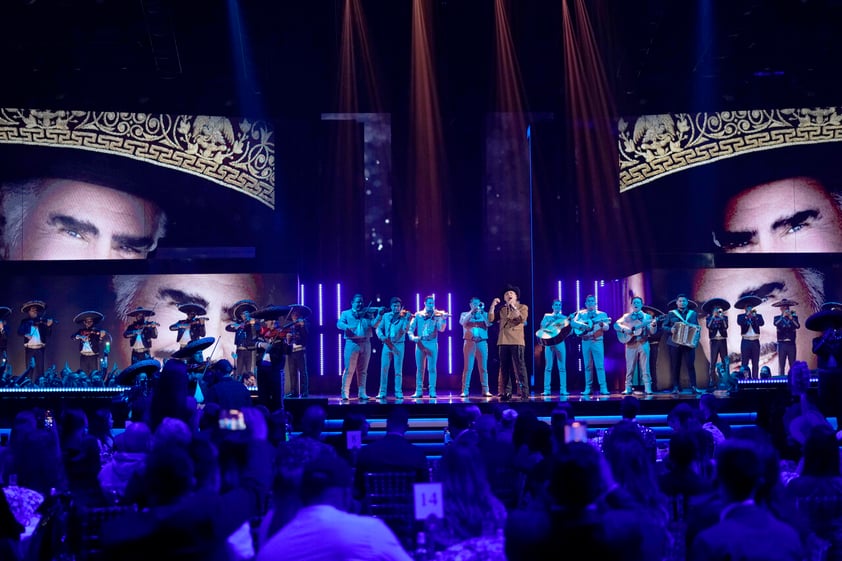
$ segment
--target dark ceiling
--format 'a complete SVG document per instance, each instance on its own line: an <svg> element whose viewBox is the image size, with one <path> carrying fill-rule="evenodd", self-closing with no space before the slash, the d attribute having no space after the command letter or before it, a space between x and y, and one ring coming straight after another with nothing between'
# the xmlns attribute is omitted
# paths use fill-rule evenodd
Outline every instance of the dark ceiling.
<svg viewBox="0 0 842 561"><path fill-rule="evenodd" d="M5 106L97 108L178 112L295 114L336 110L341 0L5 0L3 10L5 25L0 40L0 61L4 75L0 101ZM667 111L838 104L842 91L837 79L842 59L842 41L838 40L842 11L841 0L627 0L594 2L607 9L597 25L618 110L623 114ZM439 87L444 111L454 112L493 108L493 0L430 0L433 6ZM511 22L529 109L544 111L564 107L560 0L513 0ZM363 0L383 110L398 111L408 106L411 0ZM234 25L228 7L238 5L242 26ZM375 110L373 101L363 97L360 110ZM701 15L706 9L710 15L707 25Z"/></svg>

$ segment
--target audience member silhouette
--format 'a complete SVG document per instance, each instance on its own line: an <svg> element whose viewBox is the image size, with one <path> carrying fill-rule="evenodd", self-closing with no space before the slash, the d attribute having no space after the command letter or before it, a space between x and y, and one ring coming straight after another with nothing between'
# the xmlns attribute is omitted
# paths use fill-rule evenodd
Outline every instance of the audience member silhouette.
<svg viewBox="0 0 842 561"><path fill-rule="evenodd" d="M396 406L390 413L386 422L386 433L382 438L372 441L361 448L357 457L357 464L355 472L354 489L356 498L361 500L364 495L364 474L371 472L413 472L417 482L425 482L429 480L428 464L426 455L422 448L409 441L405 436L409 426L409 412L404 406Z"/></svg>
<svg viewBox="0 0 842 561"><path fill-rule="evenodd" d="M291 520L286 524L263 545L256 557L256 561L270 561L281 559L288 561L346 559L376 559L384 561L408 561L412 559L401 546L397 538L381 519L350 513L352 476L350 466L332 451L328 456L318 456L303 464L300 489L302 506Z"/></svg>
<svg viewBox="0 0 842 561"><path fill-rule="evenodd" d="M499 552L498 558L502 557L502 544L499 540L504 528L507 514L505 506L491 491L479 450L475 443L458 440L444 450L440 470L443 497L444 517L428 535L428 541L436 550L444 550L443 559L460 558L470 552L483 551L485 558L491 559L491 551Z"/></svg>
<svg viewBox="0 0 842 561"><path fill-rule="evenodd" d="M768 490L777 479L769 480L768 450L763 450L760 441L755 439L732 438L725 442L717 452L716 465L716 477L723 505L714 524L694 537L689 548L690 559L709 561L740 559L748 561L799 560L804 559L804 549L799 535L794 528L773 514L768 505Z"/></svg>
<svg viewBox="0 0 842 561"><path fill-rule="evenodd" d="M840 477L840 463L839 446L834 430L828 425L819 425L812 428L805 442L804 453L799 470L800 475L788 483L784 493L799 520L808 528L813 536L807 543L820 549L827 549L825 559L835 561L842 559L842 477Z"/></svg>
<svg viewBox="0 0 842 561"><path fill-rule="evenodd" d="M147 455L151 447L152 434L148 426L140 421L128 425L124 431L115 437L114 451L109 460L103 465L98 477L103 492L112 503L122 501L125 494L126 487L133 476L137 473L141 473L145 465Z"/></svg>

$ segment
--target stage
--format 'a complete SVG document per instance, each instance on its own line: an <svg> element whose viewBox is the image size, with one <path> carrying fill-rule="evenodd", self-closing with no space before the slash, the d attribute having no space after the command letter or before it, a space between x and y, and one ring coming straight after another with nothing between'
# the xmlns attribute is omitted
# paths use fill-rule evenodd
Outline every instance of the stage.
<svg viewBox="0 0 842 561"><path fill-rule="evenodd" d="M373 430L384 425L385 420L392 408L400 406L409 409L411 426L420 423L442 429L446 426L447 414L453 406L476 405L482 413L493 413L501 406L510 407L518 411L530 409L540 418L548 421L553 410L563 403L569 404L577 419L587 420L589 427L607 427L620 419L620 405L624 395L620 393L586 396L576 393L566 396L555 394L549 396L533 395L527 400L513 399L504 401L497 397L470 396L466 398L449 392L440 394L434 399L427 396L417 399L413 397L360 400L356 396L344 402L338 394L311 395L306 398L284 398L284 408L292 415L294 430L299 430L298 423L305 409L312 405L320 405L327 411L329 430L340 430L342 421L349 413L361 413L368 419ZM128 412L128 399L130 388L120 387L100 388L0 388L0 429L9 429L17 412L36 407L52 410L56 413L67 408L80 408L90 414L102 407L111 408L117 430L124 427ZM767 416L772 407L789 400L789 389L784 382L764 384L745 384L735 393L716 392L720 413L736 418L742 424L750 424ZM667 414L679 403L689 403L694 408L701 395L685 391L678 394L660 392L649 395L638 392L633 393L640 401L640 418L665 425ZM255 405L260 402L256 387L251 389Z"/></svg>

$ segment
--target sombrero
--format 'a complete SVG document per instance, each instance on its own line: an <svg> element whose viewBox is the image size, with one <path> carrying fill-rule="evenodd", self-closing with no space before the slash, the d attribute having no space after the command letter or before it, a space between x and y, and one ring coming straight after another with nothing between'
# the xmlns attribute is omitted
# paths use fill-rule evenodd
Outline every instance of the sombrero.
<svg viewBox="0 0 842 561"><path fill-rule="evenodd" d="M761 298L755 295L747 295L740 298L735 302L734 307L738 309L746 309L748 306L755 307L762 303L763 301Z"/></svg>
<svg viewBox="0 0 842 561"><path fill-rule="evenodd" d="M826 310L821 310L808 317L805 322L805 326L808 330L822 332L829 328L837 328L842 327L842 309L828 309Z"/></svg>
<svg viewBox="0 0 842 561"><path fill-rule="evenodd" d="M97 311L90 310L82 312L75 316L74 321L76 323L82 323L85 319L89 318L93 319L95 325L104 319L103 314Z"/></svg>
<svg viewBox="0 0 842 561"><path fill-rule="evenodd" d="M215 338L213 337L204 337L190 342L186 345L172 354L172 358L183 359L191 357L198 352L202 351L213 345Z"/></svg>
<svg viewBox="0 0 842 561"><path fill-rule="evenodd" d="M797 306L799 303L796 301L785 298L770 304L774 307L782 308L783 307L788 307Z"/></svg>
<svg viewBox="0 0 842 561"><path fill-rule="evenodd" d="M842 310L842 303L831 301L830 301L823 303L821 306L821 310Z"/></svg>
<svg viewBox="0 0 842 561"><path fill-rule="evenodd" d="M253 313L252 317L263 320L276 320L282 317L286 317L289 313L291 308L288 306L268 306Z"/></svg>
<svg viewBox="0 0 842 561"><path fill-rule="evenodd" d="M133 385L136 378L139 374L143 373L148 376L161 370L161 363L155 359L146 359L134 363L120 372L117 377L117 384L123 386L129 386Z"/></svg>
<svg viewBox="0 0 842 561"><path fill-rule="evenodd" d="M42 312L46 309L46 303L40 300L32 300L23 304L21 308L21 313L27 313L29 308L34 307L40 308Z"/></svg>
<svg viewBox="0 0 842 561"><path fill-rule="evenodd" d="M126 313L127 316L132 317L136 317L140 315L150 316L154 316L155 314L154 310L146 309L141 307L137 307L137 308L133 310Z"/></svg>
<svg viewBox="0 0 842 561"><path fill-rule="evenodd" d="M642 311L651 315L655 317L663 316L665 314L661 310L655 307L647 305L643 305L641 309Z"/></svg>
<svg viewBox="0 0 842 561"><path fill-rule="evenodd" d="M0 306L0 320L4 320L8 318L11 314L11 309L7 307L3 306Z"/></svg>
<svg viewBox="0 0 842 561"><path fill-rule="evenodd" d="M715 297L707 300L702 304L702 309L706 314L711 315L716 308L720 308L724 311L728 310L731 306L729 302L723 298L719 297Z"/></svg>
<svg viewBox="0 0 842 561"><path fill-rule="evenodd" d="M298 314L300 320L309 317L312 312L310 308L304 305L298 304L289 305L291 309L290 313L294 312Z"/></svg>
<svg viewBox="0 0 842 561"><path fill-rule="evenodd" d="M245 299L234 303L232 306L232 313L235 318L239 320L243 320L243 313L248 312L253 312L257 310L257 304L251 300Z"/></svg>
<svg viewBox="0 0 842 561"><path fill-rule="evenodd" d="M695 301L688 299L688 309L693 310L698 310L698 305ZM673 300L669 302L667 306L668 310L677 309L677 299L673 299Z"/></svg>
<svg viewBox="0 0 842 561"><path fill-rule="evenodd" d="M203 315L207 313L204 307L196 303L185 303L178 306L179 311L186 314L193 313L197 315Z"/></svg>

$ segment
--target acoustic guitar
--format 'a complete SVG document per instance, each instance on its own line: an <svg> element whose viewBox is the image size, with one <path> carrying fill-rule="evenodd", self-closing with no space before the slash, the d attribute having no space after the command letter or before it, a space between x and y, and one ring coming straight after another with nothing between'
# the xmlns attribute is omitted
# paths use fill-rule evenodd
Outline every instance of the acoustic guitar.
<svg viewBox="0 0 842 561"><path fill-rule="evenodd" d="M632 329L631 333L626 333L622 331L616 331L618 339L621 343L625 344L643 338L648 337L648 328L641 320L633 320L630 326ZM657 321L654 317L651 322Z"/></svg>
<svg viewBox="0 0 842 561"><path fill-rule="evenodd" d="M571 332L573 328L570 322L570 320L575 313L568 316L564 316L549 324L548 326L539 328L536 332L536 336L543 346L553 346L565 340Z"/></svg>
<svg viewBox="0 0 842 561"><path fill-rule="evenodd" d="M595 326L605 322L611 324L611 318L606 316L602 316L600 311L600 315L597 319L600 321L595 322L587 318L579 319L571 318L571 324L573 328L573 332L580 337L587 335L593 335L596 331Z"/></svg>

